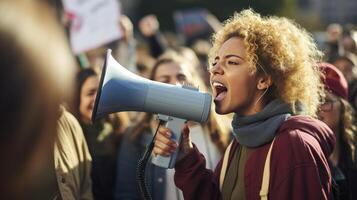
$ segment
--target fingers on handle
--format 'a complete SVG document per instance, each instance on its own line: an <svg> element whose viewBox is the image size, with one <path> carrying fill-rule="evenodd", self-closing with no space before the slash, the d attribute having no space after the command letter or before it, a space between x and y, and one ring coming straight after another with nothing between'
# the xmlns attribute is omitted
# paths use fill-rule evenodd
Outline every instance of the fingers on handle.
<svg viewBox="0 0 357 200"><path fill-rule="evenodd" d="M166 131L159 131L159 132L156 137L155 142L154 153L157 154L164 156L168 156L172 154L176 149L178 145L177 145L175 141L171 140L171 133L170 133Z"/></svg>

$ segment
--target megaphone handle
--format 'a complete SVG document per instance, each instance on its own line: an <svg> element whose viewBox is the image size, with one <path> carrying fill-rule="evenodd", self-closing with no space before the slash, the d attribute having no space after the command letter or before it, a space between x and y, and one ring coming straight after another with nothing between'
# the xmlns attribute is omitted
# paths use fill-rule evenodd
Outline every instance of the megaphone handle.
<svg viewBox="0 0 357 200"><path fill-rule="evenodd" d="M187 120L179 118L171 117L171 115L167 121L166 126L166 127L172 131L172 134L171 139L175 140L179 145L181 142L182 136L181 131L183 126L186 121ZM174 168L176 161L176 159L178 155L180 150L179 149L181 148L178 147L175 152L168 157L166 157L159 155L153 157L152 162L154 164L160 167L166 168L170 168L170 169Z"/></svg>

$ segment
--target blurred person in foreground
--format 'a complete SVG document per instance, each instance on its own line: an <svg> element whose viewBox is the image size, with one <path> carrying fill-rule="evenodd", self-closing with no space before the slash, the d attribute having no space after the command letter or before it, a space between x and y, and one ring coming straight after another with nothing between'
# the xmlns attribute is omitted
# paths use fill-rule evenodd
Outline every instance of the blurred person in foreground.
<svg viewBox="0 0 357 200"><path fill-rule="evenodd" d="M76 120L59 105L63 102L70 102L71 93L74 79L74 62L72 57L63 32L57 22L53 11L44 3L27 0L2 0L0 4L0 56L1 62L0 84L3 94L0 99L0 110L3 114L0 121L0 163L0 171L1 175L0 194L0 199L91 199L91 184L88 178L90 167L90 158L82 132Z"/></svg>
<svg viewBox="0 0 357 200"><path fill-rule="evenodd" d="M183 127L183 139L181 145L181 154L175 166L175 183L183 192L185 199L319 199L329 199L331 195L331 176L328 160L334 146L335 138L330 128L322 122L314 118L324 94L319 71L316 64L322 57L310 35L302 28L286 18L272 17L262 17L251 10L244 10L227 20L224 26L213 38L213 47L210 54L211 85L217 114L235 113L232 122L234 138L214 172L206 168L205 159L191 141L188 127ZM178 144L169 139L171 134L169 130L160 130L156 139L154 153L164 156L170 155L172 151L178 148Z"/></svg>
<svg viewBox="0 0 357 200"><path fill-rule="evenodd" d="M357 192L354 187L357 185L356 142L356 136L357 132L356 128L355 113L352 107L347 101L348 93L346 80L338 69L330 64L326 63L320 63L319 66L324 73L323 79L326 89L326 96L325 103L321 105L318 114L320 119L328 125L333 131L336 137L336 145L329 159L330 161L333 179L337 184L337 190L334 190L335 199L357 199Z"/></svg>
<svg viewBox="0 0 357 200"><path fill-rule="evenodd" d="M73 113L80 123L92 157L92 169L91 174L93 193L95 199L113 199L116 173L116 164L117 154L116 152L120 143L122 133L126 128L128 121L127 115L123 112L109 115L108 117L98 120L93 123L91 122L91 118L98 89L99 83L99 75L93 68L87 68L78 72L76 79L77 83L76 84L75 103L74 104Z"/></svg>

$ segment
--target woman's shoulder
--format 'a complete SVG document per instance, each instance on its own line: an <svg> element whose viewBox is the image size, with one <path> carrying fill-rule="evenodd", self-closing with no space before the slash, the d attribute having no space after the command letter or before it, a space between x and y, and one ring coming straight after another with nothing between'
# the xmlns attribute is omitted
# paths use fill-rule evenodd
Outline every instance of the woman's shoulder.
<svg viewBox="0 0 357 200"><path fill-rule="evenodd" d="M283 153L288 154L293 158L300 159L304 160L305 158L318 155L322 153L327 157L331 154L334 147L335 142L335 138L333 133L329 127L325 124L317 119L311 117L305 116L292 116L285 121L279 129L277 134L276 145L285 149Z"/></svg>
<svg viewBox="0 0 357 200"><path fill-rule="evenodd" d="M295 115L297 116L292 116L287 119L280 127L278 130L277 136L281 137L294 138L299 137L297 138L302 138L303 136L307 136L312 137L318 141L320 144L323 140L334 145L335 141L334 133L332 131L325 123L317 119L307 116L299 115Z"/></svg>
<svg viewBox="0 0 357 200"><path fill-rule="evenodd" d="M294 115L296 116L291 116L283 123L279 129L279 132L286 131L298 130L310 132L312 131L319 132L327 134L332 134L332 132L330 128L323 122L315 118L309 116L301 115Z"/></svg>

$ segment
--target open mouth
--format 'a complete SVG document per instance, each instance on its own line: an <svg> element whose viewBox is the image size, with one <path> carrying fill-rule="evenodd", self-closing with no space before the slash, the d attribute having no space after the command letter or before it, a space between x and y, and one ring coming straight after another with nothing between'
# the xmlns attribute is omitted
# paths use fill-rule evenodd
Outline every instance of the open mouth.
<svg viewBox="0 0 357 200"><path fill-rule="evenodd" d="M222 83L218 82L213 82L212 84L215 89L216 93L216 96L214 100L217 101L221 101L226 97L227 93L227 87L225 87Z"/></svg>

